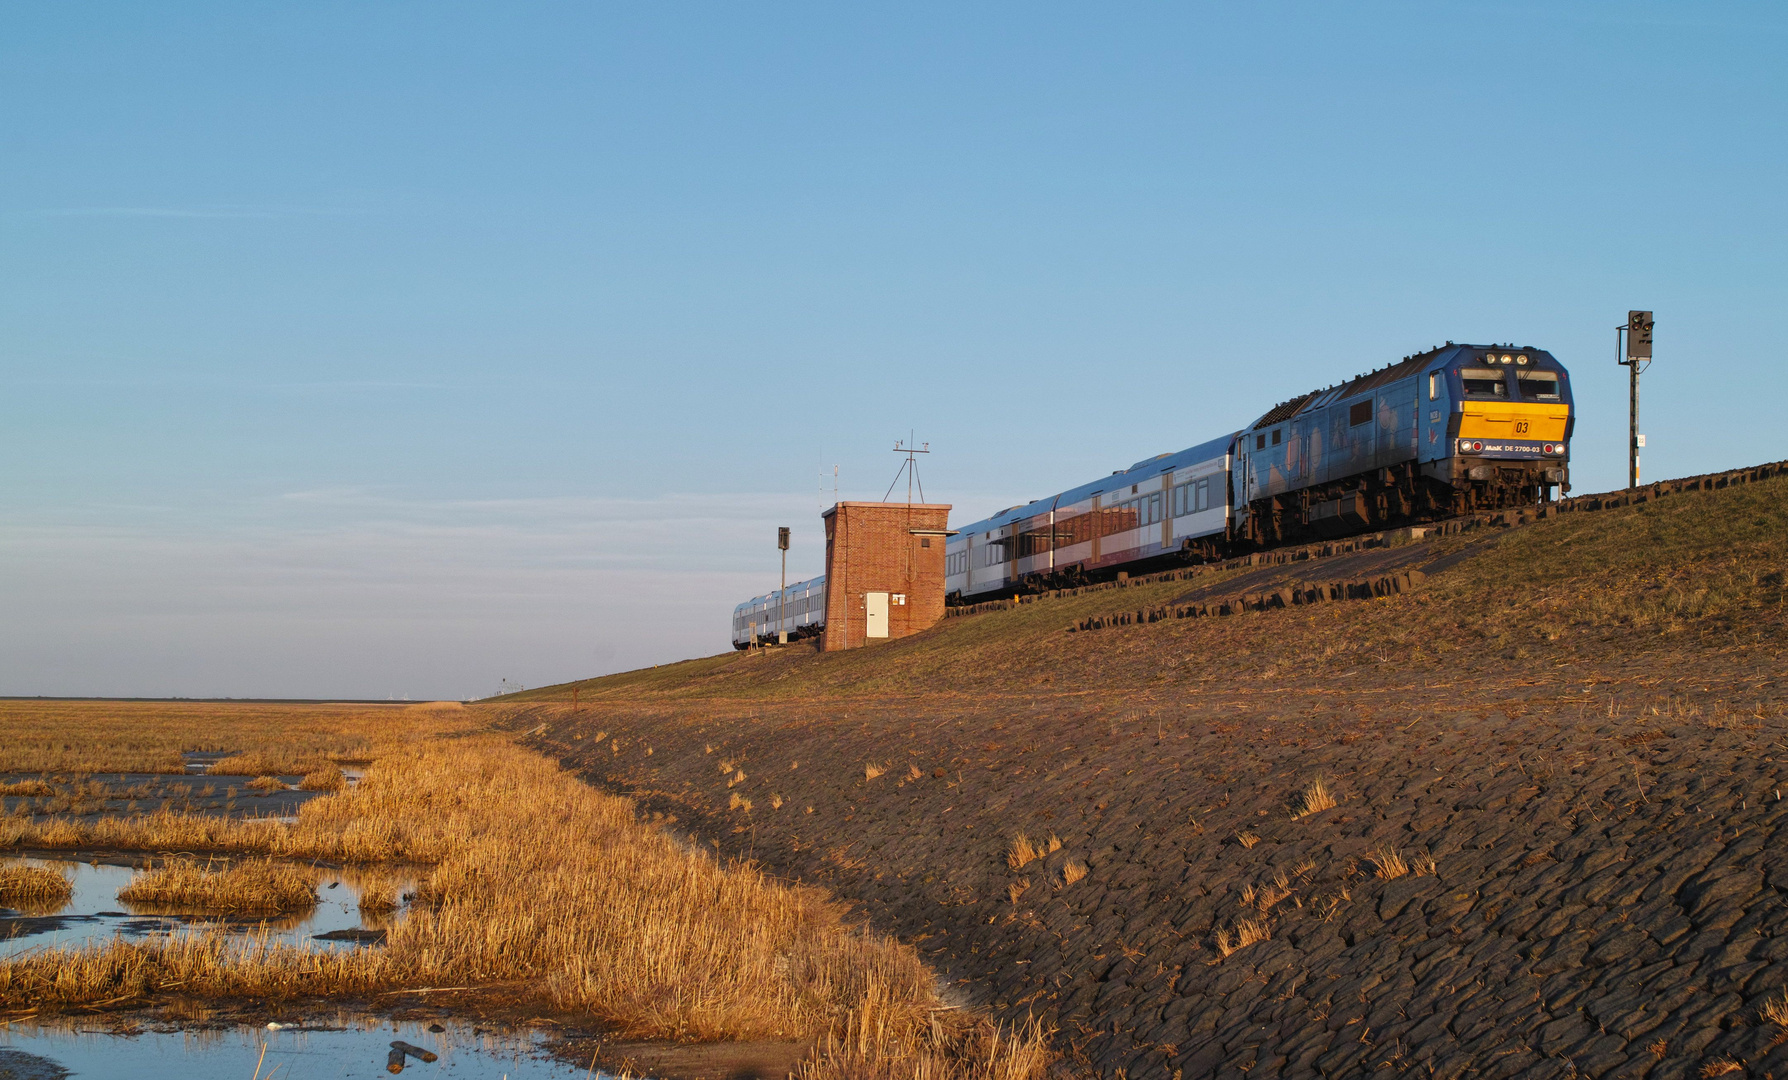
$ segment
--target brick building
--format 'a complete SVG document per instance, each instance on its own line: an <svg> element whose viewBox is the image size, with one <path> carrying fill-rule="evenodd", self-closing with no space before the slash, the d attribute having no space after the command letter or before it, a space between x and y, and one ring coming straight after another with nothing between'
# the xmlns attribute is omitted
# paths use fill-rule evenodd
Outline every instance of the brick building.
<svg viewBox="0 0 1788 1080"><path fill-rule="evenodd" d="M944 613L944 560L949 504L840 502L823 514L826 539L826 624L821 647L826 651L861 647L873 640L899 638L929 628L941 620Z"/></svg>

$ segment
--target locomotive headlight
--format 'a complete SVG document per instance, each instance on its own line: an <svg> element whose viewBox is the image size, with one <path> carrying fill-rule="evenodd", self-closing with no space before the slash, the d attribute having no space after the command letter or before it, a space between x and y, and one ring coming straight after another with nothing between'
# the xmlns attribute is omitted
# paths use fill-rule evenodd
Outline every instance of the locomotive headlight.
<svg viewBox="0 0 1788 1080"><path fill-rule="evenodd" d="M1516 358L1516 363L1519 365L1525 365L1530 361L1526 354L1519 354Z"/></svg>
<svg viewBox="0 0 1788 1080"><path fill-rule="evenodd" d="M1507 365L1512 362L1512 356L1508 354L1503 354L1500 359L1500 364Z"/></svg>

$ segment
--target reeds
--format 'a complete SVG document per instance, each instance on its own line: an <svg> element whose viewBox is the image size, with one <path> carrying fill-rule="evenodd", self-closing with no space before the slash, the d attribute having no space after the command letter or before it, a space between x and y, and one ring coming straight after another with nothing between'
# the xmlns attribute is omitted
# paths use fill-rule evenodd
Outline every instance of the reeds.
<svg viewBox="0 0 1788 1080"><path fill-rule="evenodd" d="M1048 1049L1051 1032L1033 1018L1010 1032L971 1015L937 1008L913 1011L874 988L822 1040L815 1055L800 1065L790 1080L1043 1080L1056 1056Z"/></svg>
<svg viewBox="0 0 1788 1080"><path fill-rule="evenodd" d="M238 947L214 940L135 943L0 962L0 1005L12 1008L135 1000L177 986L184 994L283 997L495 982L522 984L559 1009L587 1012L633 1037L691 1039L810 1038L828 1040L842 1057L813 1063L814 1080L891 1074L1029 1080L1050 1056L1037 1031L1008 1034L968 1018L943 1022L935 979L909 946L843 926L840 907L821 891L778 884L750 865L724 866L638 819L632 802L593 790L541 757L495 735L476 736L420 742L379 756L353 790L310 800L294 825L174 815L37 823L0 818L0 842L130 849L218 850L363 861L397 860L433 864L402 919L390 927L385 947L338 953Z"/></svg>
<svg viewBox="0 0 1788 1080"><path fill-rule="evenodd" d="M364 914L374 916L388 915L399 908L400 902L395 885L387 880L367 881L361 885L357 905L358 910Z"/></svg>
<svg viewBox="0 0 1788 1080"><path fill-rule="evenodd" d="M1294 819L1301 818L1330 809L1338 805L1337 799L1328 787L1324 778L1318 775L1302 791L1294 805L1292 815Z"/></svg>
<svg viewBox="0 0 1788 1080"><path fill-rule="evenodd" d="M23 910L36 910L65 904L72 896L72 887L66 875L50 868L21 864L0 866L0 905Z"/></svg>
<svg viewBox="0 0 1788 1080"><path fill-rule="evenodd" d="M14 782L0 783L0 796L13 797L39 797L55 795L55 789L46 781L39 779L28 779Z"/></svg>
<svg viewBox="0 0 1788 1080"><path fill-rule="evenodd" d="M340 767L332 762L328 762L311 770L303 775L299 786L302 791L339 792L346 788L346 779Z"/></svg>
<svg viewBox="0 0 1788 1080"><path fill-rule="evenodd" d="M1270 939L1270 926L1266 921L1245 918L1237 921L1233 933L1229 930L1221 929L1214 934L1214 943L1219 954L1225 958L1244 947Z"/></svg>
<svg viewBox="0 0 1788 1080"><path fill-rule="evenodd" d="M1400 877L1409 872L1409 866L1402 856L1393 848L1387 844L1368 852L1365 857L1374 867L1375 876L1385 880L1392 880Z"/></svg>
<svg viewBox="0 0 1788 1080"><path fill-rule="evenodd" d="M220 870L193 859L177 859L141 872L116 896L129 905L198 914L271 915L306 909L317 901L311 876L298 867L265 859L253 859L225 864Z"/></svg>
<svg viewBox="0 0 1788 1080"><path fill-rule="evenodd" d="M472 726L472 717L448 703L401 705L275 705L271 704L0 700L0 774L130 772L180 774L185 771L182 750L232 751L238 756L225 770L248 767L243 774L301 774L329 759L366 758L376 746Z"/></svg>
<svg viewBox="0 0 1788 1080"><path fill-rule="evenodd" d="M1024 833L1018 833L1014 837L1008 850L1006 860L1009 867L1014 870L1020 870L1029 863L1059 850L1062 846L1059 838L1052 834L1047 842L1033 841Z"/></svg>
<svg viewBox="0 0 1788 1080"><path fill-rule="evenodd" d="M268 793L286 790L286 784L276 776L270 775L262 775L254 778L246 785L249 789Z"/></svg>

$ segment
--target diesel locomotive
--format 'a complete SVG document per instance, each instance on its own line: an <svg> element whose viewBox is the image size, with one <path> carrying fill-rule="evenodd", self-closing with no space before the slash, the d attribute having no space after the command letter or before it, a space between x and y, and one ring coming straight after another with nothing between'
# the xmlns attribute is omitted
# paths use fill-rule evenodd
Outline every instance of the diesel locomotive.
<svg viewBox="0 0 1788 1080"><path fill-rule="evenodd" d="M1280 403L1245 427L1176 453L1159 455L1061 493L1009 508L961 528L946 544L946 592L952 603L1073 584L1122 570L1140 572L1189 561L1213 560L1260 547L1330 538L1474 512L1543 503L1569 490L1569 446L1575 414L1568 372L1549 352L1531 347L1448 344L1381 369ZM773 639L778 630L812 634L823 626L823 600L817 623L809 611L777 618L775 592L739 605L734 616L734 644ZM791 587L804 598L824 595L823 577Z"/></svg>

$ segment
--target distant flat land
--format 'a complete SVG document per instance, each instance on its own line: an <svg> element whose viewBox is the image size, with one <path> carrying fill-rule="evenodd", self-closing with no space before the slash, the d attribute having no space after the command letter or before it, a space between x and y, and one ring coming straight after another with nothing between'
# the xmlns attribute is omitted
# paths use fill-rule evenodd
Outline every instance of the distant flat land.
<svg viewBox="0 0 1788 1080"><path fill-rule="evenodd" d="M728 655L577 684L535 691L490 707L581 774L711 849L835 891L874 927L913 943L965 1001L1051 1022L1071 1068L1107 1077L1356 1076L1386 1068L1443 1076L1788 1076L1788 967L1788 767L1788 479L1780 478L1324 560L1093 591L947 621L924 635L849 654ZM1421 565L1435 570L1411 591L1384 598L1069 631L1090 618ZM1318 777L1337 804L1305 814Z"/></svg>

